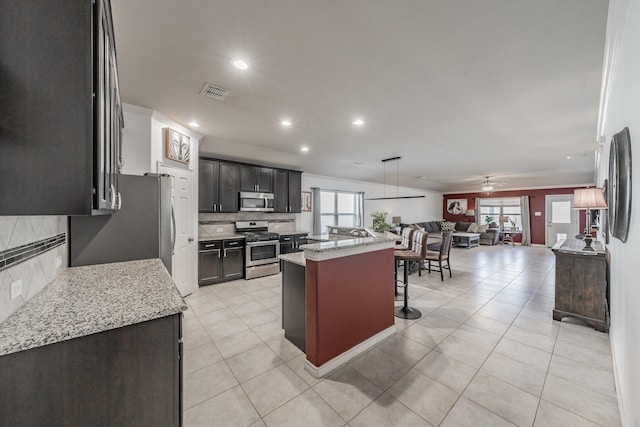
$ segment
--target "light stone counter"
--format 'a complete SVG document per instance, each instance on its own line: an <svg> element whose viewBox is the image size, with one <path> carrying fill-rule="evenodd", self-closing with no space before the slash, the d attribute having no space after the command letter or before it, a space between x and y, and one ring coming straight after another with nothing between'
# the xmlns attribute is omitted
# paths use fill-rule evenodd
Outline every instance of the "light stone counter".
<svg viewBox="0 0 640 427"><path fill-rule="evenodd" d="M306 259L318 261L352 255L360 253L370 252L394 247L397 236L391 233L378 233L375 237L355 238L340 239L304 245L299 246L305 252Z"/></svg>
<svg viewBox="0 0 640 427"><path fill-rule="evenodd" d="M294 252L296 253L283 254L278 257L282 260L306 267L306 259L304 253L305 252Z"/></svg>
<svg viewBox="0 0 640 427"><path fill-rule="evenodd" d="M241 234L233 233L218 233L220 234L200 235L199 234L198 240L199 242L208 241L220 240L231 239L243 239L247 236Z"/></svg>
<svg viewBox="0 0 640 427"><path fill-rule="evenodd" d="M50 284L2 323L0 323L0 355L8 354L122 327L179 313L188 308L160 259L152 259L69 268L60 273Z"/></svg>

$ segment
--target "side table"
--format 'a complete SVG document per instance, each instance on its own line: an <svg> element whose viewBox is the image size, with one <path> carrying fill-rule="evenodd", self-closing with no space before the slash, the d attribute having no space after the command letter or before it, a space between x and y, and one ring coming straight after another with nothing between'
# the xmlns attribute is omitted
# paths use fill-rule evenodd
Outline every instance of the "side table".
<svg viewBox="0 0 640 427"><path fill-rule="evenodd" d="M502 230L501 229L500 234L502 237L502 242L503 246L506 243L511 243L513 247L514 246L515 246L514 238L519 234L521 234L521 231L515 230Z"/></svg>

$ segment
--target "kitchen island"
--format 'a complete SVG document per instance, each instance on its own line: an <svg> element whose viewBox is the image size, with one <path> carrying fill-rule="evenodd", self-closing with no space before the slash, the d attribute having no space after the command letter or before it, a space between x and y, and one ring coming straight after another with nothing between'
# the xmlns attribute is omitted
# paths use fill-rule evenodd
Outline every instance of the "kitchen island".
<svg viewBox="0 0 640 427"><path fill-rule="evenodd" d="M396 236L379 235L372 237L343 239L300 246L304 253L280 255L283 262L283 325L286 337L306 353L305 369L316 377L324 376L391 335L395 332L394 313L394 259L393 248Z"/></svg>
<svg viewBox="0 0 640 427"><path fill-rule="evenodd" d="M0 425L158 425L181 425L181 351L181 312L188 308L160 259L152 259L69 268L60 273L57 278L0 325L0 371L3 377L0 392Z"/></svg>

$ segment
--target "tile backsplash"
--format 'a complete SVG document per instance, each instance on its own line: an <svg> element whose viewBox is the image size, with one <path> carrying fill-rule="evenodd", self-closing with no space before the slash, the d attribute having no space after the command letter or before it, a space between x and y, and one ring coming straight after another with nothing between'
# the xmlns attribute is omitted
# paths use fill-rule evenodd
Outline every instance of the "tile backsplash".
<svg viewBox="0 0 640 427"><path fill-rule="evenodd" d="M298 231L296 227L296 215L289 213L274 213L252 212L241 212L237 213L222 214L210 213L199 213L199 219L198 236L210 236L218 234L231 234L235 233L235 221L244 220L267 220L269 231L276 232Z"/></svg>
<svg viewBox="0 0 640 427"><path fill-rule="evenodd" d="M67 247L65 243L18 264L12 266L0 272L0 323L34 296L56 277L61 269L66 268L67 262ZM61 234L67 234L67 216L0 216L0 252L12 249ZM11 283L18 280L22 280L22 295L12 300L11 295ZM58 267L58 256L61 260L61 267Z"/></svg>

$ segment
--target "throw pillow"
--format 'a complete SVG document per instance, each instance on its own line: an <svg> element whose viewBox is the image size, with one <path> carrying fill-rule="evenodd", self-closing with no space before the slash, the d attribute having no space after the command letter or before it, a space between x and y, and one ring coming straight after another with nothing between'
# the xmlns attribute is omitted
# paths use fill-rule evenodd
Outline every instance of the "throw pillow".
<svg viewBox="0 0 640 427"><path fill-rule="evenodd" d="M455 231L455 227L456 223L454 222L446 222L446 221L441 224L441 231Z"/></svg>
<svg viewBox="0 0 640 427"><path fill-rule="evenodd" d="M487 224L483 225L478 226L477 231L477 233L486 233L489 228L489 225Z"/></svg>
<svg viewBox="0 0 640 427"><path fill-rule="evenodd" d="M470 225L470 223L461 222L457 222L455 227L456 231L463 232L468 232L468 229Z"/></svg>
<svg viewBox="0 0 640 427"><path fill-rule="evenodd" d="M437 232L441 231L439 226L437 222L435 221L430 221L429 224L430 228L432 232Z"/></svg>
<svg viewBox="0 0 640 427"><path fill-rule="evenodd" d="M467 232L472 233L477 233L478 231L479 224L475 223L471 223L469 226L469 227L467 230Z"/></svg>

